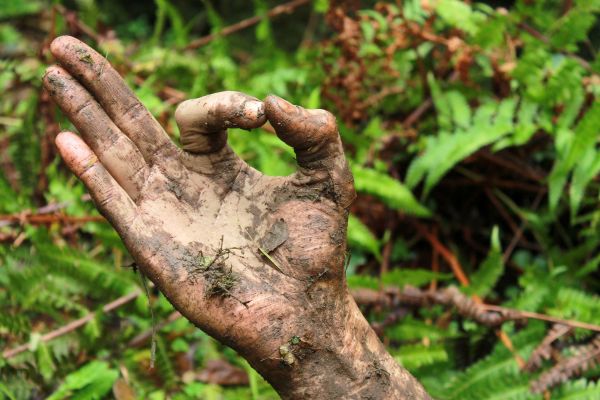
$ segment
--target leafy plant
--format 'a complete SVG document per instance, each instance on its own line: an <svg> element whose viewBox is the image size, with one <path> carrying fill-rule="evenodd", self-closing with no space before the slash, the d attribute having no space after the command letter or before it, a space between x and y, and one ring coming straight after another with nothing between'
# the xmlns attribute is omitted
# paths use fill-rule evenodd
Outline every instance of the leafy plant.
<svg viewBox="0 0 600 400"><path fill-rule="evenodd" d="M4 1L0 10L0 245L0 398L105 398L120 380L140 399L190 398L275 399L275 392L235 354L177 316L167 300L149 289L157 324L153 327L146 297L141 295L106 313L105 305L143 291L119 238L97 213L81 184L68 173L56 154L52 139L61 130L73 129L40 89L40 78L51 59L46 47L54 35L73 34L91 43L111 61L176 141L179 136L173 116L175 104L187 97L199 97L219 90L239 90L261 98L272 92L308 108L326 108L336 115L359 195L349 210L347 286L386 300L409 284L431 293L448 285L462 284L461 295L472 295L470 306L477 302L600 325L600 237L599 184L600 68L597 1L440 1L360 2L317 1L271 17L273 1L150 2L98 2ZM418 377L436 399L539 399L530 385L564 366L545 359L537 372L520 371L519 366L552 330L550 324L522 320L488 328L442 306L385 302L360 304L396 359ZM249 132L234 130L229 133L229 143L246 162L270 175L285 175L295 172L294 152L266 127ZM598 399L598 368L591 362L570 367L568 379L541 386L557 399ZM198 381L196 373L216 358L247 370L249 385L234 388ZM589 329L578 329L551 342L563 360L576 360L576 350L590 347L595 337ZM155 369L150 369L152 329L158 333ZM61 333L64 326L86 317L80 328Z"/></svg>

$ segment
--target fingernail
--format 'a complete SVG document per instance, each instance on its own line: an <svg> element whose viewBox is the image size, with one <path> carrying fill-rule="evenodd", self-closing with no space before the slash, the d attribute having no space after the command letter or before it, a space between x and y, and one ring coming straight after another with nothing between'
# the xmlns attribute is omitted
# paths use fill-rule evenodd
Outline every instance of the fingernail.
<svg viewBox="0 0 600 400"><path fill-rule="evenodd" d="M268 102L277 107L281 112L286 113L290 113L295 112L297 108L293 104L282 98L278 96L274 95L269 95L266 100L266 102Z"/></svg>
<svg viewBox="0 0 600 400"><path fill-rule="evenodd" d="M244 103L243 111L244 119L251 121L257 121L262 118L265 114L265 110L264 103L258 100L251 100Z"/></svg>

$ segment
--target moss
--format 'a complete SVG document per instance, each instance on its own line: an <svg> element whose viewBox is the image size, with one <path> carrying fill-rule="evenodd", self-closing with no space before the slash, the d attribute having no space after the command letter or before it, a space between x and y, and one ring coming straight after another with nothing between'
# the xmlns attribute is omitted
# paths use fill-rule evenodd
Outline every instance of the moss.
<svg viewBox="0 0 600 400"><path fill-rule="evenodd" d="M223 238L221 238L220 244L214 255L210 256L205 256L201 251L197 260L197 264L192 271L192 276L201 275L205 281L205 297L209 298L217 296L224 297L235 297L231 292L235 285L238 279L233 272L231 266L227 262L232 249L223 248Z"/></svg>
<svg viewBox="0 0 600 400"><path fill-rule="evenodd" d="M94 64L93 60L91 56L86 49L82 48L76 48L75 53L76 51L79 60L87 64L92 65Z"/></svg>

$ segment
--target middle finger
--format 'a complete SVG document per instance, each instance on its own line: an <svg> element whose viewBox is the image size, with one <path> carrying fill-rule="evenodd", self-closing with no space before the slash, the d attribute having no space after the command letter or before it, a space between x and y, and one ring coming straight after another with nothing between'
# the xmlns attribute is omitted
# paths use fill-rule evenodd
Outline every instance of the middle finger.
<svg viewBox="0 0 600 400"><path fill-rule="evenodd" d="M123 134L93 97L66 71L60 67L54 66L47 69L43 82L51 96L79 131L85 141L92 149L106 168L115 179L126 191L134 201L138 198L141 188L145 181L149 169L140 152L127 136Z"/></svg>

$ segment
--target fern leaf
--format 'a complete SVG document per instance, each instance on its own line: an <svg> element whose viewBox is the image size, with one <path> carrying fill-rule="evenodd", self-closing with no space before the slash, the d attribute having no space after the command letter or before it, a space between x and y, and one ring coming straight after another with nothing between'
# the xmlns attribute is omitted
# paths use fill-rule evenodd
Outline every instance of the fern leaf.
<svg viewBox="0 0 600 400"><path fill-rule="evenodd" d="M362 221L352 214L350 214L348 221L348 243L351 248L356 248L367 251L375 256L377 260L381 259L380 243L366 225L363 224Z"/></svg>
<svg viewBox="0 0 600 400"><path fill-rule="evenodd" d="M367 275L360 275L357 274L353 275L349 275L347 278L347 283L348 287L352 289L357 288L365 288L369 289L378 290L380 285L379 283L379 279L375 277Z"/></svg>
<svg viewBox="0 0 600 400"><path fill-rule="evenodd" d="M170 360L168 352L163 339L159 336L156 341L156 366L162 380L166 389L170 388L175 385L177 376L172 361Z"/></svg>
<svg viewBox="0 0 600 400"><path fill-rule="evenodd" d="M583 198L585 190L588 185L600 172L600 152L590 146L585 152L581 159L575 166L573 172L571 185L569 189L570 202L571 220L575 219Z"/></svg>
<svg viewBox="0 0 600 400"><path fill-rule="evenodd" d="M57 248L46 245L39 245L38 248L40 262L45 263L51 266L54 273L60 274L82 284L84 284L89 294L95 295L100 298L108 296L119 296L128 293L136 287L133 280L134 276L127 276L95 260L85 253L77 251L73 249L65 248L57 251Z"/></svg>
<svg viewBox="0 0 600 400"><path fill-rule="evenodd" d="M433 85L431 90L438 115L440 130L438 136L431 136L426 139L425 151L410 164L406 178L406 183L409 188L414 188L420 181L424 180L424 194L427 195L440 179L458 163L478 150L499 140L514 130L514 116L516 109L516 100L508 98L498 103L488 100L476 110L471 123L465 125L468 118L463 111L453 114L453 110L461 110L465 107L461 96L457 96L455 92L434 94ZM454 124L454 130L450 129L450 121ZM431 83L435 82L431 79Z"/></svg>
<svg viewBox="0 0 600 400"><path fill-rule="evenodd" d="M10 389L0 382L0 395L6 396L9 400L16 400L16 398L13 394L13 393L9 390Z"/></svg>
<svg viewBox="0 0 600 400"><path fill-rule="evenodd" d="M406 317L401 323L388 327L385 332L386 337L396 341L402 342L428 339L433 342L438 340L457 337L459 334L456 329L444 329L434 325L426 323L420 320L415 319L411 317Z"/></svg>
<svg viewBox="0 0 600 400"><path fill-rule="evenodd" d="M376 170L353 165L351 170L354 176L356 191L366 193L379 198L389 206L394 209L400 210L407 213L422 217L429 217L432 213L416 200L410 189L397 180Z"/></svg>
<svg viewBox="0 0 600 400"><path fill-rule="evenodd" d="M595 324L600 323L600 296L588 294L580 290L566 287L561 287L556 294L554 305L547 312L551 314L563 318L570 319L574 319Z"/></svg>
<svg viewBox="0 0 600 400"><path fill-rule="evenodd" d="M5 311L2 313L0 313L0 328L3 328L14 334L22 334L27 333L30 329L30 324L28 319L24 316L19 314L15 314Z"/></svg>
<svg viewBox="0 0 600 400"><path fill-rule="evenodd" d="M439 273L424 269L414 268L395 268L382 275L382 283L387 286L395 286L401 288L407 285L418 287L429 283L433 280L444 281L451 280L454 276L450 273Z"/></svg>
<svg viewBox="0 0 600 400"><path fill-rule="evenodd" d="M106 362L98 361L92 361L76 371L68 375L65 380L59 387L47 400L77 399L81 400L85 399L96 400L100 400L108 393L118 376L118 372L110 368Z"/></svg>
<svg viewBox="0 0 600 400"><path fill-rule="evenodd" d="M555 400L597 400L600 396L600 382L593 383L583 379L579 379L579 380L566 383L567 384L561 386L560 388L553 392L552 399Z"/></svg>
<svg viewBox="0 0 600 400"><path fill-rule="evenodd" d="M447 399L486 399L493 395L498 396L506 391L511 391L515 381L519 381L521 385L519 392L522 397L526 392L523 387L526 383L513 354L499 342L490 355L469 367L465 372L457 376L446 385ZM544 324L531 324L527 329L512 337L514 347L520 354L529 352L543 336ZM498 397L502 398L513 398L511 397Z"/></svg>
<svg viewBox="0 0 600 400"><path fill-rule="evenodd" d="M475 273L471 275L471 284L468 288L469 293L478 295L484 297L491 291L504 271L503 257L500 244L499 233L497 226L495 226L492 231L491 244L490 250L486 258L483 262L480 267Z"/></svg>
<svg viewBox="0 0 600 400"><path fill-rule="evenodd" d="M549 203L551 211L555 210L561 197L563 188L565 185L571 172L582 159L587 159L587 167L592 168L600 168L596 166L595 154L588 154L594 147L599 135L600 117L600 101L595 101L575 128L572 134L567 130L559 130L557 135L557 159L548 178L549 186ZM571 194L571 212L576 212L579 207L580 198L581 194L589 182L588 177L589 172L581 169L578 173L577 186L574 193Z"/></svg>
<svg viewBox="0 0 600 400"><path fill-rule="evenodd" d="M448 361L448 354L443 346L438 344L427 346L420 344L416 344L414 345L404 345L393 354L396 361L409 370L414 370L423 366L434 364L440 362Z"/></svg>
<svg viewBox="0 0 600 400"><path fill-rule="evenodd" d="M566 48L576 50L576 47L571 46L587 38L587 33L593 26L596 21L596 16L584 7L575 7L568 13L557 21L551 29L551 41L552 45L558 48Z"/></svg>
<svg viewBox="0 0 600 400"><path fill-rule="evenodd" d="M474 11L473 10L470 5L458 0L441 0L436 3L435 12L450 25L463 30L470 34L476 34L479 29L479 23L485 18L480 14Z"/></svg>
<svg viewBox="0 0 600 400"><path fill-rule="evenodd" d="M41 342L37 344L36 355L36 360L37 368L39 372L42 376L45 382L51 382L54 373L56 369L55 365L48 347L45 343Z"/></svg>

